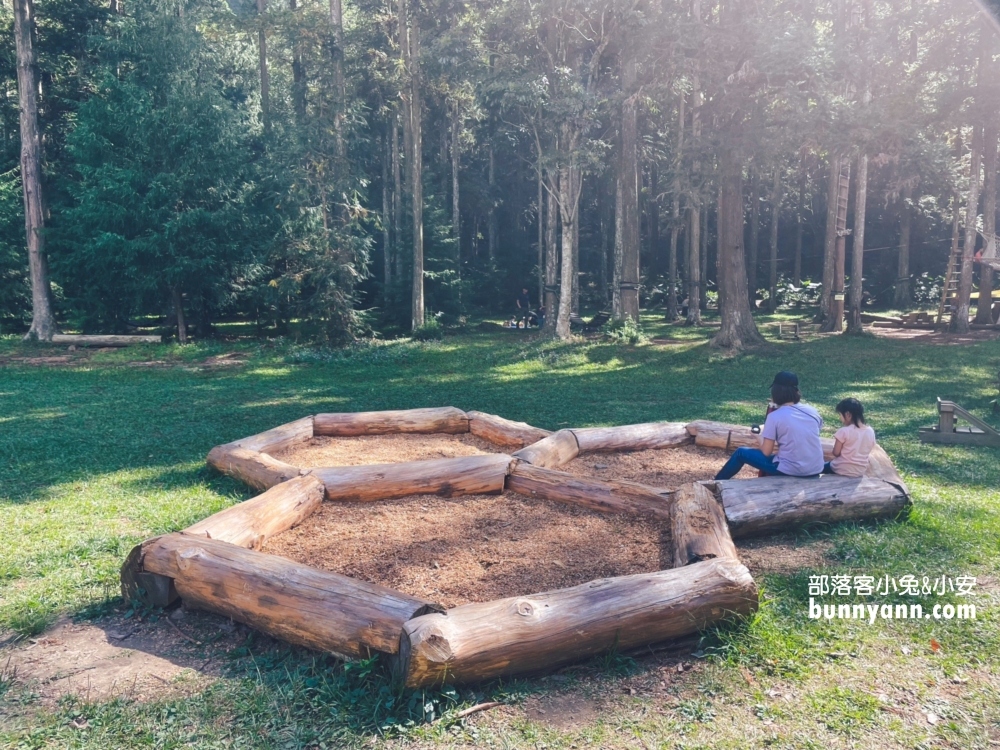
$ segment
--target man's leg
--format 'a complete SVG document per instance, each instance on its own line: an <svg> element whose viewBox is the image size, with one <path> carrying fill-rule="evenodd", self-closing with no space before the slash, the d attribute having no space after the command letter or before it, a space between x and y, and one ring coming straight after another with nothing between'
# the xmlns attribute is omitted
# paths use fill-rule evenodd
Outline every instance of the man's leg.
<svg viewBox="0 0 1000 750"><path fill-rule="evenodd" d="M780 475L773 457L764 455L762 451L758 449L744 447L736 450L714 479L719 480L729 479L736 475L746 464L770 475Z"/></svg>

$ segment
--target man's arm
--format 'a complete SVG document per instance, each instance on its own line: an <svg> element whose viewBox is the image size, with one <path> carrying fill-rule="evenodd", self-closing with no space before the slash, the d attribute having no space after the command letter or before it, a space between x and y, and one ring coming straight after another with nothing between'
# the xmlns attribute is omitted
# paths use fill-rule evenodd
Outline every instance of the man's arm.
<svg viewBox="0 0 1000 750"><path fill-rule="evenodd" d="M771 456L774 451L775 443L773 439L767 438L763 438L761 442L761 449L762 453L766 456Z"/></svg>

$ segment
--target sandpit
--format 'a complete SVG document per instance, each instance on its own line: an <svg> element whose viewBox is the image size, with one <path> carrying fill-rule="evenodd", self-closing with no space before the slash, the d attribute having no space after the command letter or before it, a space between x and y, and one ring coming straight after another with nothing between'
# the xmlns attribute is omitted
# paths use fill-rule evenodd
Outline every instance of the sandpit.
<svg viewBox="0 0 1000 750"><path fill-rule="evenodd" d="M605 479L623 480L637 482L654 487L673 489L688 483L712 479L730 455L724 450L688 444L664 449L655 449L618 453L593 453L583 454L561 467L561 471L581 476L593 476ZM740 479L758 476L756 470L746 467L735 477Z"/></svg>
<svg viewBox="0 0 1000 750"><path fill-rule="evenodd" d="M661 570L672 566L668 523L626 515L609 515L510 493L502 495L474 495L448 499L428 495L370 503L325 503L301 525L270 539L261 551L399 591L449 607L567 587L598 579Z"/></svg>

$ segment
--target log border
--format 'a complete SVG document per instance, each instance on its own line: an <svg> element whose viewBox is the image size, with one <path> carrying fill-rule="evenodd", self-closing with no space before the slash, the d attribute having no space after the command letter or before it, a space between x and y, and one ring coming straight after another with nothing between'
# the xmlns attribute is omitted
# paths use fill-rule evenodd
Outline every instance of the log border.
<svg viewBox="0 0 1000 750"><path fill-rule="evenodd" d="M606 512L646 514L672 524L674 568L647 575L651 582L683 570L713 570L733 585L691 591L698 610L684 627L685 633L756 607L756 584L738 559L733 538L780 530L793 521L823 521L809 508L795 516L754 511L753 501L726 502L750 489L735 482L704 481L672 489L567 474L558 470L583 453L665 449L689 443L722 449L758 444L758 437L746 427L702 420L686 423L657 422L613 427L573 428L551 432L489 413L445 408L313 415L211 449L206 461L216 469L262 491L260 495L215 514L179 532L145 540L130 552L121 569L122 596L162 608L187 595L193 605L243 621L275 637L349 657L381 653L391 656L407 687L455 679L449 663L416 667L410 639L420 631L463 621L459 612L504 607L510 601L559 601L569 589L443 610L438 606L398 592L322 571L257 551L268 538L302 522L325 500L368 500L435 492L449 496L509 491ZM393 433L472 433L514 453L383 465L302 470L269 455L319 435L350 436ZM836 505L835 520L893 515L910 505L909 492L888 455L878 446L866 474L858 483L881 488L875 503L864 500L845 508L837 495L817 505L819 516ZM606 650L605 635L595 635L566 654L546 655L542 668ZM499 659L474 670L474 680L538 671L538 664L513 667ZM281 613L267 613L268 602L301 590L303 609L294 613L291 626ZM329 586L344 624L334 627L317 612L324 607L324 586ZM632 628L651 612L643 607L609 614ZM663 633L637 629L628 647L642 647L664 639ZM630 575L575 586L625 591ZM777 487L788 488L793 496L806 492L801 480L781 478ZM392 482L390 468L408 470L407 480ZM243 610L238 602L256 601L257 611ZM732 607L733 589L742 592L739 606ZM474 619L459 628L483 629ZM227 570L229 578L219 578L214 565ZM584 624L596 627L607 618L601 616ZM825 439L824 451L832 450L832 440Z"/></svg>

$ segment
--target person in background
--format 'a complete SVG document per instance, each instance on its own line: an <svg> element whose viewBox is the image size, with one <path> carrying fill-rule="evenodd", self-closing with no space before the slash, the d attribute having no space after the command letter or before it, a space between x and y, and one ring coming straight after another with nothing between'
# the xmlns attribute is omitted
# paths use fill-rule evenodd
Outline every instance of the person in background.
<svg viewBox="0 0 1000 750"><path fill-rule="evenodd" d="M761 431L761 449L744 447L737 449L716 476L716 480L731 479L747 464L770 476L814 477L823 472L825 466L820 434L823 421L819 413L812 407L801 402L798 379L794 372L783 371L776 374L771 386L771 400L778 407L768 415Z"/></svg>
<svg viewBox="0 0 1000 750"><path fill-rule="evenodd" d="M874 430L865 422L863 405L856 399L848 398L839 402L835 407L843 426L835 432L834 458L825 464L824 473L853 477L862 477L868 468L870 454L876 443Z"/></svg>
<svg viewBox="0 0 1000 750"><path fill-rule="evenodd" d="M528 317L530 310L530 297L528 288L522 288L521 292L516 301L517 310L516 314L518 318L522 320L527 324Z"/></svg>

